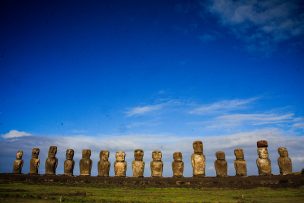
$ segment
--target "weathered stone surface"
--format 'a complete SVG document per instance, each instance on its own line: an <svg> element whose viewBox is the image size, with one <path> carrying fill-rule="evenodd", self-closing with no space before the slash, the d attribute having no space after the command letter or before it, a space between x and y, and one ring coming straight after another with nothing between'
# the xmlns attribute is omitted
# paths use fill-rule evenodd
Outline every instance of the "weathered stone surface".
<svg viewBox="0 0 304 203"><path fill-rule="evenodd" d="M152 159L154 159L150 162L151 176L154 177L162 177L163 170L162 153L161 151L156 150L152 152Z"/></svg>
<svg viewBox="0 0 304 203"><path fill-rule="evenodd" d="M227 175L227 161L225 159L225 153L222 151L218 151L216 152L216 156L217 160L214 163L215 168L216 172L216 176L219 177L226 177Z"/></svg>
<svg viewBox="0 0 304 203"><path fill-rule="evenodd" d="M246 162L244 158L244 154L243 149L238 148L234 150L234 152L236 159L234 162L234 166L236 171L236 176L247 176L247 167Z"/></svg>
<svg viewBox="0 0 304 203"><path fill-rule="evenodd" d="M278 159L278 163L280 171L280 174L283 175L287 175L292 173L292 162L288 155L288 152L286 148L284 147L280 147L279 146L278 151L280 157Z"/></svg>
<svg viewBox="0 0 304 203"><path fill-rule="evenodd" d="M56 174L56 170L58 163L58 159L56 158L57 148L56 146L50 146L48 153L48 158L46 159L45 166L45 174L48 175L54 175Z"/></svg>
<svg viewBox="0 0 304 203"><path fill-rule="evenodd" d="M174 152L173 155L174 162L173 160L172 165L173 177L183 177L184 167L184 163L182 159L182 153L180 152Z"/></svg>
<svg viewBox="0 0 304 203"><path fill-rule="evenodd" d="M193 144L194 153L192 154L191 159L192 166L193 170L193 175L194 177L205 176L205 170L206 164L205 157L203 153L203 145L202 141L194 141Z"/></svg>
<svg viewBox="0 0 304 203"><path fill-rule="evenodd" d="M103 151L100 151L100 161L98 163L98 176L107 177L109 176L110 167L111 165L108 159L109 159L110 152L105 150L101 150Z"/></svg>
<svg viewBox="0 0 304 203"><path fill-rule="evenodd" d="M134 151L134 156L135 160L132 161L132 165L133 177L143 177L144 175L145 162L143 161L144 151L141 149L137 149L135 150Z"/></svg>
<svg viewBox="0 0 304 203"><path fill-rule="evenodd" d="M82 150L82 159L80 161L80 175L83 176L90 176L91 174L92 164L92 160L90 158L91 154L91 150L89 149L86 149Z"/></svg>
<svg viewBox="0 0 304 203"><path fill-rule="evenodd" d="M34 175L38 174L39 167L40 163L40 159L37 157L39 157L40 149L38 148L33 148L32 151L32 157L30 161L30 174Z"/></svg>
<svg viewBox="0 0 304 203"><path fill-rule="evenodd" d="M258 157L256 161L256 162L258 169L259 175L271 175L271 162L268 156L268 148L267 150L268 144L266 140L261 140L257 142L258 150L257 148Z"/></svg>
<svg viewBox="0 0 304 203"><path fill-rule="evenodd" d="M16 154L16 160L14 161L13 168L13 173L16 174L21 174L22 172L23 162L22 158L23 154L23 151L22 150L18 150L18 152Z"/></svg>
<svg viewBox="0 0 304 203"><path fill-rule="evenodd" d="M64 163L64 175L73 176L73 174L75 162L73 159L74 155L74 150L72 149L67 149L66 152L66 159Z"/></svg>
<svg viewBox="0 0 304 203"><path fill-rule="evenodd" d="M118 177L125 177L126 175L127 166L127 162L125 160L125 156L126 156L125 152L121 151L117 151L115 157L116 157L116 161L114 163L114 168L115 176Z"/></svg>

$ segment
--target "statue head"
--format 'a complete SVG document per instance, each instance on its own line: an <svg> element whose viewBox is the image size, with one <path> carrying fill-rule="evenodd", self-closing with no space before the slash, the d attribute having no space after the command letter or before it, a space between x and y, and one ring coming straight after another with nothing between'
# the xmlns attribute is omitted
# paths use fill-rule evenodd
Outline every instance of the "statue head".
<svg viewBox="0 0 304 203"><path fill-rule="evenodd" d="M174 161L182 161L182 153L180 152L175 152L174 151L173 156Z"/></svg>
<svg viewBox="0 0 304 203"><path fill-rule="evenodd" d="M162 157L162 155L161 151L157 150L156 150L152 152L152 157L153 161L161 161Z"/></svg>
<svg viewBox="0 0 304 203"><path fill-rule="evenodd" d="M48 157L55 157L57 152L57 146L50 146L49 149L48 153Z"/></svg>
<svg viewBox="0 0 304 203"><path fill-rule="evenodd" d="M91 154L91 150L89 149L83 149L82 152L82 158L85 159L90 159Z"/></svg>
<svg viewBox="0 0 304 203"><path fill-rule="evenodd" d="M66 152L66 159L69 160L73 160L74 154L74 150L72 149L67 149Z"/></svg>
<svg viewBox="0 0 304 203"><path fill-rule="evenodd" d="M283 147L279 147L278 150L278 154L279 152L280 157L288 157L288 153L287 148Z"/></svg>
<svg viewBox="0 0 304 203"><path fill-rule="evenodd" d="M202 141L196 140L198 141L194 141L193 144L194 153L203 153L203 145Z"/></svg>
<svg viewBox="0 0 304 203"><path fill-rule="evenodd" d="M235 153L236 160L244 160L244 154L243 149L239 148L238 148L234 150L234 155Z"/></svg>
<svg viewBox="0 0 304 203"><path fill-rule="evenodd" d="M144 151L141 149L135 149L134 152L134 157L136 161L143 161Z"/></svg>
<svg viewBox="0 0 304 203"><path fill-rule="evenodd" d="M268 157L268 151L267 147L261 147L257 149L258 155L260 159L267 159Z"/></svg>
<svg viewBox="0 0 304 203"><path fill-rule="evenodd" d="M40 151L40 149L38 148L33 148L32 151L32 158L38 158Z"/></svg>
<svg viewBox="0 0 304 203"><path fill-rule="evenodd" d="M216 154L217 161L218 160L225 160L225 152L221 151L217 151Z"/></svg>
<svg viewBox="0 0 304 203"><path fill-rule="evenodd" d="M121 151L117 151L115 157L116 157L116 161L120 162L124 162L125 160L125 156L126 156L125 152Z"/></svg>
<svg viewBox="0 0 304 203"><path fill-rule="evenodd" d="M109 155L110 154L109 151L103 150L101 150L100 153L100 159L103 161L108 161Z"/></svg>
<svg viewBox="0 0 304 203"><path fill-rule="evenodd" d="M23 151L22 150L18 150L16 154L16 158L17 160L21 160L23 155Z"/></svg>

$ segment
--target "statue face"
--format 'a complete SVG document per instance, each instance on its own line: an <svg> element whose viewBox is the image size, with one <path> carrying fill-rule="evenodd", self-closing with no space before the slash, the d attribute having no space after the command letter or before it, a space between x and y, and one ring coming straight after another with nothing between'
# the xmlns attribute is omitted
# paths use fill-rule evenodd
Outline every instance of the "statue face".
<svg viewBox="0 0 304 203"><path fill-rule="evenodd" d="M108 161L109 155L109 151L101 151L100 154L100 159L103 161Z"/></svg>
<svg viewBox="0 0 304 203"><path fill-rule="evenodd" d="M280 156L281 157L288 157L288 152L286 148L284 147L280 147L278 148L278 152Z"/></svg>
<svg viewBox="0 0 304 203"><path fill-rule="evenodd" d="M82 150L82 158L86 159L90 159L91 154L91 150L89 149L86 149Z"/></svg>
<svg viewBox="0 0 304 203"><path fill-rule="evenodd" d="M244 158L244 156L243 149L236 149L235 148L234 153L236 157L236 159L241 160L245 159Z"/></svg>
<svg viewBox="0 0 304 203"><path fill-rule="evenodd" d="M182 161L182 153L180 152L174 152L173 155L173 159L176 161Z"/></svg>
<svg viewBox="0 0 304 203"><path fill-rule="evenodd" d="M73 159L74 154L74 150L72 149L67 149L66 152L66 159L71 160Z"/></svg>
<svg viewBox="0 0 304 203"><path fill-rule="evenodd" d="M16 154L16 159L21 160L23 155L23 151L21 150L19 150Z"/></svg>
<svg viewBox="0 0 304 203"><path fill-rule="evenodd" d="M263 148L259 148L257 149L259 158L263 159L267 159L268 157L268 151L266 147L261 147Z"/></svg>
<svg viewBox="0 0 304 203"><path fill-rule="evenodd" d="M49 157L55 157L55 156L57 152L57 147L55 146L50 146L49 151L48 153Z"/></svg>
<svg viewBox="0 0 304 203"><path fill-rule="evenodd" d="M117 151L119 152L116 152L116 161L121 162L125 161L125 152L121 151Z"/></svg>
<svg viewBox="0 0 304 203"><path fill-rule="evenodd" d="M38 158L40 151L40 149L38 148L33 148L32 151L32 158Z"/></svg>
<svg viewBox="0 0 304 203"><path fill-rule="evenodd" d="M155 161L161 161L162 157L162 155L161 151L153 151L152 154L152 159Z"/></svg>
<svg viewBox="0 0 304 203"><path fill-rule="evenodd" d="M134 149L134 157L136 161L142 161L143 160L144 152L144 151L140 149L136 149L135 151Z"/></svg>
<svg viewBox="0 0 304 203"><path fill-rule="evenodd" d="M195 153L203 153L203 145L202 141L194 141L193 144L193 148Z"/></svg>
<svg viewBox="0 0 304 203"><path fill-rule="evenodd" d="M219 152L216 152L216 158L219 160L225 160L225 153L221 151L217 151Z"/></svg>

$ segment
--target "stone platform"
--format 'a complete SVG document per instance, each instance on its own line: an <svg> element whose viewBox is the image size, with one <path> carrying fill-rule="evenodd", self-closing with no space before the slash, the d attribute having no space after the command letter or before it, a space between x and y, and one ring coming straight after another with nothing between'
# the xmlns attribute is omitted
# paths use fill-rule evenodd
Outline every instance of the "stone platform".
<svg viewBox="0 0 304 203"><path fill-rule="evenodd" d="M233 176L220 178L216 177L206 177L194 178L190 177L180 178L173 178L169 177L159 178L143 177L145 178L121 177L115 177L75 176L73 177L61 175L35 175L21 174L19 175L0 173L0 184L15 182L23 182L31 184L47 184L68 185L83 186L87 185L101 187L158 187L156 188L168 187L201 188L207 187L226 188L244 188L267 187L275 188L284 187L299 187L304 186L304 175L290 175L282 176L278 175L266 176L257 176L239 177Z"/></svg>

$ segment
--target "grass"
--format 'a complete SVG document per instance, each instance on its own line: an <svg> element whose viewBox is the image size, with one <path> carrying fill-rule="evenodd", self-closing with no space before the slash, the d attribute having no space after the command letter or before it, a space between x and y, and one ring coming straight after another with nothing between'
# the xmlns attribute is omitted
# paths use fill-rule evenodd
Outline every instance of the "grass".
<svg viewBox="0 0 304 203"><path fill-rule="evenodd" d="M80 186L55 185L51 184L47 185L43 184L13 183L8 184L0 184L0 202L3 203L11 202L18 203L27 203L31 202L40 203L67 202L149 202L221 202L225 203L234 202L259 202L263 203L288 202L304 202L304 188L282 188L276 189L266 188L244 189L205 188L200 189L186 188L128 188L108 187Z"/></svg>

